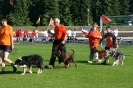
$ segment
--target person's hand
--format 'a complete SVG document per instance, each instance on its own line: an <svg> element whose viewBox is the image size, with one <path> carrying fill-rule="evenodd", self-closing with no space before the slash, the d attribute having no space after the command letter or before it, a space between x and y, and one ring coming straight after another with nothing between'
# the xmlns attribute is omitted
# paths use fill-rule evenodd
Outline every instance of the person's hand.
<svg viewBox="0 0 133 88"><path fill-rule="evenodd" d="M99 36L97 36L95 37L101 39L103 37Z"/></svg>
<svg viewBox="0 0 133 88"><path fill-rule="evenodd" d="M65 44L65 40L64 40L60 43Z"/></svg>
<svg viewBox="0 0 133 88"><path fill-rule="evenodd" d="M14 45L11 46L12 50L14 49Z"/></svg>

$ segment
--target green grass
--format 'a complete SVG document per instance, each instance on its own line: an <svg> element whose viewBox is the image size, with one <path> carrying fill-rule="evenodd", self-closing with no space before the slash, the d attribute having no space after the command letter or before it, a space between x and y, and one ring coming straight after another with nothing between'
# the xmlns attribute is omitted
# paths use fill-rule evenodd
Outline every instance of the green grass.
<svg viewBox="0 0 133 88"><path fill-rule="evenodd" d="M133 88L133 57L133 50L132 52L133 46L129 45L127 46L121 45L119 49L119 50L124 52L126 56L123 67L119 64L120 65L112 67L113 60L111 57L108 65L102 65L98 63L95 63L95 62L92 64L87 63L88 58L89 54L89 45L87 44L68 44L66 45L68 53L69 52L73 52L71 50L71 48L75 50L75 60L78 67L79 68L75 68L75 64L71 63L71 67L68 69L64 68L64 64L62 63L61 62L61 67L62 68L58 69L58 63L56 60L55 65L55 69L45 69L43 73L41 74L37 74L37 68L33 68L33 74L27 73L24 75L20 75L22 71L22 68L18 68L17 73L12 73L12 69L10 65L7 62L6 65L6 70L7 74L0 74L0 78L1 82L0 84L0 88ZM46 66L49 62L50 56L51 54L52 44L22 44L18 45L15 45L15 50L10 54L9 58L13 60L14 61L18 58L24 55L37 54L41 55L44 59L44 63ZM96 61L95 58L94 61Z"/></svg>

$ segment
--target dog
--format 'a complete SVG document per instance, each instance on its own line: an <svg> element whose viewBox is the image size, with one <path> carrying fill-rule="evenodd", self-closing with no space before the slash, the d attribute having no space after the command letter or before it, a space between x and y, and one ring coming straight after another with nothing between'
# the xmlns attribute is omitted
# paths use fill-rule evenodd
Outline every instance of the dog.
<svg viewBox="0 0 133 88"><path fill-rule="evenodd" d="M75 50L71 49L73 52L73 53L61 53L61 52L57 50L54 52L55 54L58 58L59 63L58 68L60 68L60 63L63 62L64 62L65 67L67 68L70 67L66 64L67 60L69 64L69 60L72 60L74 63L76 68L77 66L74 59L74 55L74 51Z"/></svg>
<svg viewBox="0 0 133 88"><path fill-rule="evenodd" d="M99 50L95 47L93 47L92 50L95 54L96 58L98 61L99 62L101 63L103 58L109 56L107 52L105 51L107 50ZM109 61L108 60L108 62L109 62Z"/></svg>
<svg viewBox="0 0 133 88"><path fill-rule="evenodd" d="M99 62L101 63L102 59L106 56L106 50L99 50L95 48L97 47L93 47L92 50L95 54L96 58L98 61Z"/></svg>
<svg viewBox="0 0 133 88"><path fill-rule="evenodd" d="M39 55L34 54L34 55L23 56L15 61L15 67L23 67L23 71L22 75L24 75L26 72L27 67L29 69L29 73L32 73L32 65L36 65L39 69L38 68L38 73L42 73L43 69L44 69L43 58Z"/></svg>
<svg viewBox="0 0 133 88"><path fill-rule="evenodd" d="M125 64L124 63L125 56L123 52L117 51L112 51L110 55L111 56L113 57L114 61L113 65L111 66L118 65L121 60L121 65Z"/></svg>

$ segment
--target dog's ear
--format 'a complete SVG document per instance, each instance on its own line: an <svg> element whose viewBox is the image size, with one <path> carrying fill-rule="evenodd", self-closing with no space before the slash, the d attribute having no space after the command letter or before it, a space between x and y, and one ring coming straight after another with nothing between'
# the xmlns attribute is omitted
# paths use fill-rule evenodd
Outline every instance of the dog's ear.
<svg viewBox="0 0 133 88"><path fill-rule="evenodd" d="M22 61L22 58L18 58L18 59Z"/></svg>

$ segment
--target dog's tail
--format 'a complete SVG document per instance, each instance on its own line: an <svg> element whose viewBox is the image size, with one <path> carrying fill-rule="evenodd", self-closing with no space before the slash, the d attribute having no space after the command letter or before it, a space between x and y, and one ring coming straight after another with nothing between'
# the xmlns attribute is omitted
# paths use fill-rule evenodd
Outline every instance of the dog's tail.
<svg viewBox="0 0 133 88"><path fill-rule="evenodd" d="M74 53L75 53L73 49L71 49L74 55Z"/></svg>

